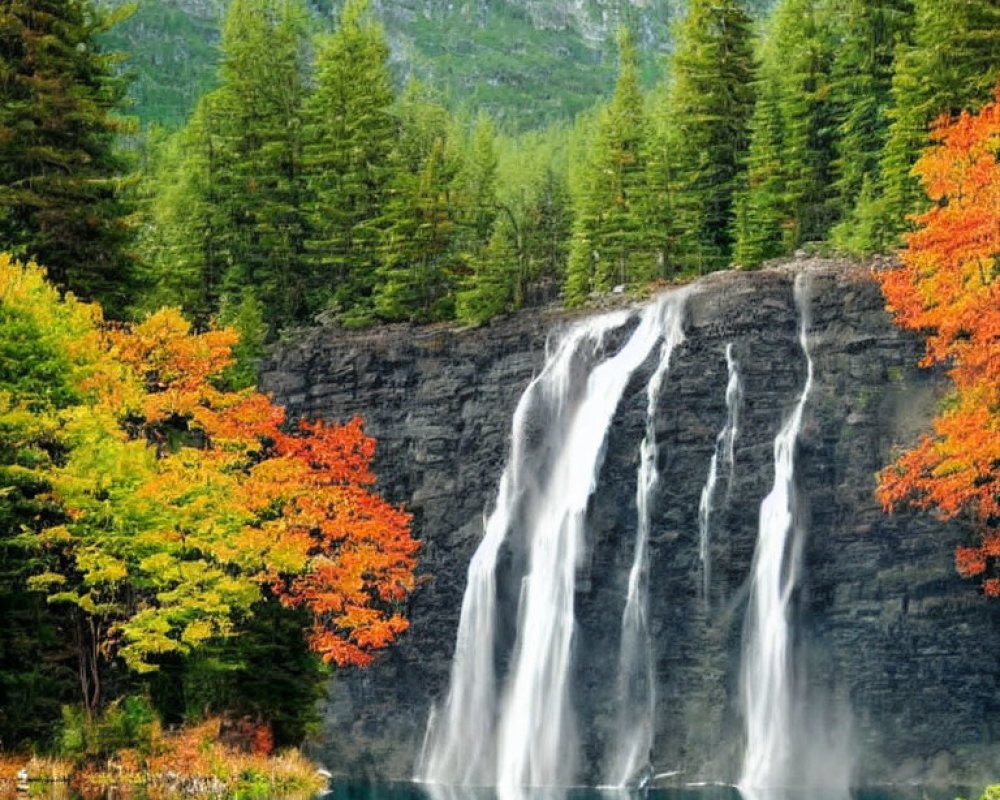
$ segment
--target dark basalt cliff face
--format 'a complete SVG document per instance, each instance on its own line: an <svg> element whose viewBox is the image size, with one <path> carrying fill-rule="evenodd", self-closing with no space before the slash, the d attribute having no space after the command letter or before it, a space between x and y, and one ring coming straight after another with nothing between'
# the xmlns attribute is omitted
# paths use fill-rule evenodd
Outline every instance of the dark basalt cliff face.
<svg viewBox="0 0 1000 800"><path fill-rule="evenodd" d="M863 272L842 263L813 261L756 273L723 273L702 280L688 302L685 341L675 352L656 418L661 478L652 521L650 614L657 674L654 771L680 771L680 780L737 778L744 746L739 691L741 643L760 504L774 482L773 439L803 390L806 364L799 342L792 282L797 271L810 272L810 347L816 376L796 450L796 478L806 539L802 576L792 604L796 660L812 720L849 719L857 782L896 780L983 781L997 777L1000 691L1000 605L954 574L953 549L969 532L918 514L883 515L874 497L875 473L891 459L893 447L913 442L928 425L944 383L939 376L916 369L922 343L892 326L877 286ZM359 413L379 443L375 464L381 493L413 511L415 533L422 541L420 583L409 604L410 630L367 671L339 671L332 681L319 755L331 769L357 776L408 779L421 744L429 710L446 692L467 567L496 494L517 399L544 361L546 336L573 321L565 312L526 312L475 330L392 327L358 334L319 327L276 349L264 365L261 384L294 414L343 420ZM639 447L646 426L645 386L654 363L634 374L609 432L606 456L589 512L589 555L577 586L577 635L573 695L585 764L597 759L615 716L605 693L617 660L620 620L636 527L635 486ZM708 602L702 597L697 508L717 435L725 421L726 347L731 342L743 385L733 475L722 474L712 519L711 580Z"/></svg>

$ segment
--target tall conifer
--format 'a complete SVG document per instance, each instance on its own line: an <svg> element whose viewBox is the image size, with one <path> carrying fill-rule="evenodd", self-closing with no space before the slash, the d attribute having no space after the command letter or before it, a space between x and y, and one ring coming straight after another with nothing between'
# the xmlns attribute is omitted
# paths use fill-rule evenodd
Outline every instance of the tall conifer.
<svg viewBox="0 0 1000 800"><path fill-rule="evenodd" d="M372 17L367 0L347 0L336 31L317 40L315 89L305 105L305 165L312 194L309 209L311 236L308 246L311 275L311 304L322 305L332 298L342 312L356 315L369 306L378 266L376 252L389 183L389 155L398 135L398 124L392 109L395 96L388 67L389 50L383 30Z"/></svg>
<svg viewBox="0 0 1000 800"><path fill-rule="evenodd" d="M619 36L620 73L611 102L599 115L582 186L576 200L576 214L567 276L566 297L569 303L581 302L590 290L606 291L616 284L650 279L655 272L653 255L646 237L647 229L642 214L646 207L646 124L636 62L635 46L631 32L626 29Z"/></svg>
<svg viewBox="0 0 1000 800"><path fill-rule="evenodd" d="M912 44L902 47L897 57L892 83L892 107L889 113L891 121L888 138L881 160L885 222L891 241L907 226L906 216L918 210L925 198L911 170L921 149L925 146L929 124L943 114L954 114L963 109L976 110L991 97L1000 72L1000 2L996 0L914 0L915 17Z"/></svg>
<svg viewBox="0 0 1000 800"><path fill-rule="evenodd" d="M671 112L676 130L677 154L677 216L682 234L678 244L682 267L688 271L705 272L726 267L730 263L734 234L734 194L743 171L749 142L748 124L753 111L753 62L750 21L738 0L693 0L679 32L671 70Z"/></svg>
<svg viewBox="0 0 1000 800"><path fill-rule="evenodd" d="M896 54L902 44L909 41L913 20L913 1L908 0L834 0L831 20L839 42L833 66L832 98L838 110L839 132L837 140L836 179L834 185L840 221L830 235L837 247L860 254L875 252L883 247L883 236L865 221L872 219L873 204L878 202L876 192L881 180L880 160L888 135L892 77Z"/></svg>
<svg viewBox="0 0 1000 800"><path fill-rule="evenodd" d="M401 135L389 161L392 177L381 223L378 253L380 264L373 296L375 314L382 319L425 322L453 318L455 311L455 293L460 277L465 273L466 259L460 248L461 213L455 184L462 171L461 153L446 110L428 97L426 91L416 83L410 83L400 100Z"/></svg>
<svg viewBox="0 0 1000 800"><path fill-rule="evenodd" d="M301 0L232 0L224 23L220 72L222 84L210 100L215 111L217 148L221 165L216 186L226 227L218 232L228 262L223 282L226 290L237 296L243 286L254 286L263 303L269 324L278 326L307 320L316 309L310 294L310 283L304 255L308 233L305 209L307 196L303 168L302 108L305 92L304 68L306 12Z"/></svg>
<svg viewBox="0 0 1000 800"><path fill-rule="evenodd" d="M115 148L124 123L113 115L123 98L125 83L114 75L114 58L102 52L94 37L116 20L102 17L89 0L8 0L0 5L0 240L4 248L45 263L53 281L89 299L101 301L108 316L121 316L134 286L134 258L130 250L133 233L130 215L132 211L122 188L126 165Z"/></svg>
<svg viewBox="0 0 1000 800"><path fill-rule="evenodd" d="M836 134L835 108L830 101L830 73L835 49L829 25L818 0L782 0L775 10L761 45L756 107L752 121L746 193L740 196L737 229L737 261L747 266L756 266L762 259L791 252L803 242L823 239L836 214L831 191Z"/></svg>

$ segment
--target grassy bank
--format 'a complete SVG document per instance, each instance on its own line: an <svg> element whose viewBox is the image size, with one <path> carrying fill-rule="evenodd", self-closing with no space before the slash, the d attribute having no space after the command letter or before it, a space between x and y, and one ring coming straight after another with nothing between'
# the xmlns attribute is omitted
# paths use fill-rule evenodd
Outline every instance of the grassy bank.
<svg viewBox="0 0 1000 800"><path fill-rule="evenodd" d="M311 797L323 789L325 781L316 766L295 750L272 752L266 732L251 728L241 731L224 730L218 718L182 730L158 735L145 748L122 748L106 758L90 758L78 761L30 756L0 755L0 797L17 795L21 771L27 774L32 789L48 783L65 784L84 797L103 797L111 786L126 794L131 790L141 789L144 796L150 798L173 796L196 797Z"/></svg>

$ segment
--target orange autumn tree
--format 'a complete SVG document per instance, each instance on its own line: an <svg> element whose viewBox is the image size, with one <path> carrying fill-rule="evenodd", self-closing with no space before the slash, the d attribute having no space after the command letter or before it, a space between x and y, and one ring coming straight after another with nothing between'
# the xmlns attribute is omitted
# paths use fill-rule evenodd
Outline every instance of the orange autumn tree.
<svg viewBox="0 0 1000 800"><path fill-rule="evenodd" d="M44 554L27 587L72 610L82 698L89 713L101 707L101 666L117 656L139 673L155 670L164 656L185 656L232 633L263 598L308 610L312 619L310 644L327 662L363 664L407 626L400 611L413 582L417 544L409 534L409 515L372 493L374 440L364 435L359 419L342 426L303 422L292 431L285 426L284 411L258 392L222 389L220 375L231 363L236 334L222 329L195 334L176 310L162 310L134 327L110 327L101 322L100 308L58 295L39 268L0 256L0 322L9 318L3 334L22 341L25 354L45 345L54 355L46 361L27 355L26 370L40 364L38 381L21 377L0 390L0 434L16 433L18 442L39 441L24 453L53 453L53 458L19 457L35 483L48 486L49 502L62 516L36 531L26 530L20 537ZM44 406L21 387L54 386L57 374L65 400Z"/></svg>
<svg viewBox="0 0 1000 800"><path fill-rule="evenodd" d="M884 508L890 511L905 503L937 512L944 520L967 514L979 530L979 544L956 550L957 569L965 577L980 577L986 594L1000 597L1000 322L1000 97L975 115L967 113L938 121L931 134L933 142L914 166L934 206L914 219L918 228L907 237L907 247L900 253L902 267L878 274L889 308L900 326L921 332L928 340L922 366L945 365L954 387L934 422L934 431L880 474L878 493Z"/></svg>
<svg viewBox="0 0 1000 800"><path fill-rule="evenodd" d="M165 535L183 543L183 550L211 556L197 567L203 571L212 561L231 575L234 571L270 588L283 604L306 607L314 621L309 643L324 659L341 665L370 663L372 650L385 646L408 626L399 609L413 585L414 554L418 546L409 533L410 516L370 491L375 478L369 469L376 442L363 434L359 417L344 426L302 421L292 433L283 431L284 411L260 393L223 391L213 383L231 363L236 334L226 329L194 334L176 310L159 311L141 324L109 333L110 351L147 381L140 413L142 432L161 449L156 476L136 494L167 511L172 528ZM142 669L157 629L163 626L162 606L152 606L121 627L128 641L122 653ZM172 592L191 592L190 576L170 582ZM163 575L164 557L148 565L156 575ZM226 631L202 624L205 634Z"/></svg>

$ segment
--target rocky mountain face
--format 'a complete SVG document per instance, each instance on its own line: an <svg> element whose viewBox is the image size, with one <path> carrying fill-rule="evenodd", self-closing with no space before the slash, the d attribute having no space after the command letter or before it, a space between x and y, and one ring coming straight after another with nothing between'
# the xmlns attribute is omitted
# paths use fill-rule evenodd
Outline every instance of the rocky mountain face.
<svg viewBox="0 0 1000 800"><path fill-rule="evenodd" d="M953 549L969 532L918 514L883 515L873 495L876 472L889 461L894 447L912 442L928 425L944 381L915 367L922 343L892 326L877 287L865 272L837 262L809 261L758 273L723 272L703 279L687 302L684 343L675 350L655 419L661 475L652 518L650 613L656 681L654 772L679 772L679 780L733 780L739 776L743 746L739 677L748 589L761 503L774 479L774 438L802 391L806 373L792 288L795 272L809 271L810 347L816 375L797 445L795 474L805 538L802 575L792 601L792 642L805 703L801 735L808 735L811 720L839 719L850 743L856 780L985 780L999 753L1000 658L992 644L1000 633L1000 607L954 573ZM294 414L343 420L359 413L379 443L375 465L381 493L413 512L415 533L422 541L419 584L409 603L410 630L368 670L340 670L332 679L318 756L334 769L356 776L410 778L431 708L446 694L467 567L483 533L484 513L492 507L508 449L512 414L520 394L544 362L547 338L573 322L565 312L532 310L477 329L390 327L360 333L317 327L276 348L263 366L261 384ZM645 384L656 364L645 364L633 375L610 428L605 459L588 511L586 558L577 581L575 659L571 690L584 765L602 753L615 715L605 688L613 683L624 592L636 528L636 471L646 420ZM729 343L743 383L733 472L722 479L712 518L708 599L703 596L697 511L717 433L726 419L725 392Z"/></svg>
<svg viewBox="0 0 1000 800"><path fill-rule="evenodd" d="M570 117L611 92L615 78L614 34L626 16L639 34L641 60L647 79L658 73L663 55L669 50L672 20L684 12L685 0L391 0L372 0L372 5L386 27L400 84L412 74L441 89L450 106L487 110L508 127L523 129ZM144 121L181 125L200 94L215 84L220 24L227 0L139 0L135 15L108 34L106 46L131 54L129 66L136 76L133 111ZM343 0L307 0L316 32L332 28ZM747 6L753 14L761 14L774 0L751 0ZM113 8L133 0L96 0Z"/></svg>

